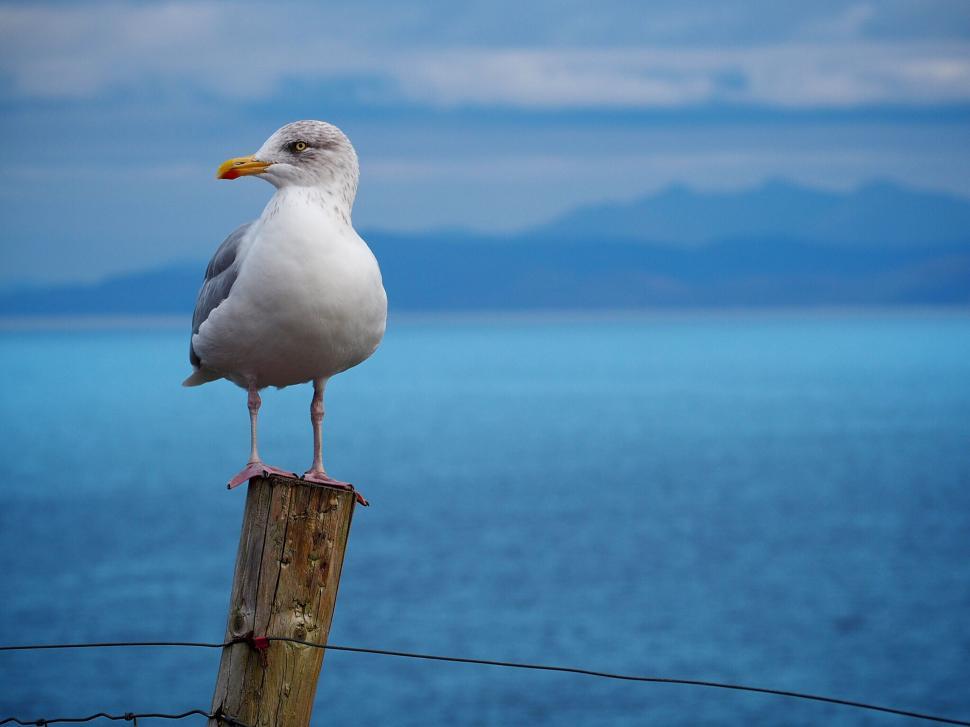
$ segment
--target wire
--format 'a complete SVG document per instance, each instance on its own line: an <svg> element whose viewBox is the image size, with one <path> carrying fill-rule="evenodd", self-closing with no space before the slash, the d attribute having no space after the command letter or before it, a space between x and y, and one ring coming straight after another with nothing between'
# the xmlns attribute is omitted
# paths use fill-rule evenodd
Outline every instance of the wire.
<svg viewBox="0 0 970 727"><path fill-rule="evenodd" d="M367 648L315 643L287 637L271 636L264 639L270 642L286 642L320 649L426 660L578 674L587 676L619 680L713 688L764 694L827 703L940 723L970 727L969 721L849 700L800 692L704 680L632 675L598 671L575 667L502 661ZM128 647L178 647L223 648L239 643L252 643L252 636L219 643L203 642L158 641L124 642L72 643L37 645L0 645L0 651ZM36 722L16 722L20 724L44 724ZM0 721L2 726L8 720Z"/></svg>
<svg viewBox="0 0 970 727"><path fill-rule="evenodd" d="M102 712L84 717L58 717L45 719L23 720L11 717L0 720L0 725L11 723L18 725L45 725L59 723L84 723L99 719L104 719L116 721L130 721L136 724L139 718L151 718L177 720L196 715L205 717L209 719L216 719L237 727L248 727L250 726L230 716L220 713L212 713L198 709L194 709L179 714L157 713L125 713L121 715L114 715Z"/></svg>
<svg viewBox="0 0 970 727"><path fill-rule="evenodd" d="M596 671L583 668L477 659L375 649L318 644L285 637L268 637L270 641L284 641L331 650L383 655L399 657L524 669L571 673L602 678L631 681L706 687L766 694L823 702L949 724L970 726L970 722L921 713L848 700L805 693L702 680L630 675Z"/></svg>
<svg viewBox="0 0 970 727"><path fill-rule="evenodd" d="M135 642L102 642L78 643L11 645L0 645L0 651L71 649L94 648L137 647L184 647L207 648L221 648L237 643L245 643L241 641L233 641L221 643L168 641L139 641Z"/></svg>

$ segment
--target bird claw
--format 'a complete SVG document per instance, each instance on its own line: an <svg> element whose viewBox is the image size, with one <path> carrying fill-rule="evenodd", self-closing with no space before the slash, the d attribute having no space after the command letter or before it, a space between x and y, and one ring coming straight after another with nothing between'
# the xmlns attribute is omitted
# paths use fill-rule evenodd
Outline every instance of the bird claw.
<svg viewBox="0 0 970 727"><path fill-rule="evenodd" d="M309 471L301 476L293 472L284 470L259 462L250 462L227 483L227 489L232 489L255 477L267 477L274 474L284 477L303 480L353 492L357 502L363 506L369 506L369 502L363 496L352 484L334 479L325 473Z"/></svg>
<svg viewBox="0 0 970 727"><path fill-rule="evenodd" d="M331 477L324 472L319 472L307 471L301 478L307 481L353 492L357 502L363 506L369 506L369 502L363 496L359 491L357 491L351 483L340 481Z"/></svg>
<svg viewBox="0 0 970 727"><path fill-rule="evenodd" d="M231 489L255 477L267 477L274 474L294 479L299 478L297 474L291 471L284 470L259 462L250 462L227 483L227 489Z"/></svg>

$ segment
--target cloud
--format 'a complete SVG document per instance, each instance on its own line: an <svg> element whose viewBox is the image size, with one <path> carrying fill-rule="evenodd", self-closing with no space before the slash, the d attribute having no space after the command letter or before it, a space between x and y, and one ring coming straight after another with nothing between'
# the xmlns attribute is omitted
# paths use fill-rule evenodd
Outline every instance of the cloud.
<svg viewBox="0 0 970 727"><path fill-rule="evenodd" d="M827 16L807 22L802 32L804 36L825 39L837 38L848 39L854 39L862 36L870 22L876 15L876 11L872 4L853 4Z"/></svg>
<svg viewBox="0 0 970 727"><path fill-rule="evenodd" d="M735 49L679 48L674 49L540 50L469 50L422 54L410 59L407 72L396 79L412 99L439 105L493 105L538 108L606 107L611 108L662 108L723 102L794 108L842 108L875 104L932 104L970 101L970 44L951 44L949 48L933 44L844 43L840 45L798 44Z"/></svg>
<svg viewBox="0 0 970 727"><path fill-rule="evenodd" d="M157 103L195 93L235 101L280 95L291 81L318 83L346 81L351 91L356 83L380 81L383 103L415 104L433 107L480 106L534 109L644 109L723 104L794 108L847 108L870 105L919 105L970 102L970 39L859 39L875 12L870 5L851 5L804 24L800 40L764 40L747 45L680 43L569 45L519 41L517 45L414 41L407 32L420 19L398 11L379 13L346 9L327 13L314 7L238 5L212 1L200 3L0 6L0 74L7 84L7 97L71 100L101 99L119 93ZM679 16L667 14L663 22L672 27Z"/></svg>

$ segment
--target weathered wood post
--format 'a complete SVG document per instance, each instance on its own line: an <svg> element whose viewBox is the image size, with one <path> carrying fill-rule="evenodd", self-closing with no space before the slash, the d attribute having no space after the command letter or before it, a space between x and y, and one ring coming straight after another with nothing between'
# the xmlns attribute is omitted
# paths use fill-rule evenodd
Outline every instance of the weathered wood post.
<svg viewBox="0 0 970 727"><path fill-rule="evenodd" d="M274 475L250 480L235 569L225 642L241 639L223 649L212 705L212 714L223 714L255 727L306 727L310 721L312 706L324 655L322 648L272 640L264 650L251 637L285 637L326 644L331 623L355 501L355 492ZM230 724L224 720L210 719L209 726Z"/></svg>

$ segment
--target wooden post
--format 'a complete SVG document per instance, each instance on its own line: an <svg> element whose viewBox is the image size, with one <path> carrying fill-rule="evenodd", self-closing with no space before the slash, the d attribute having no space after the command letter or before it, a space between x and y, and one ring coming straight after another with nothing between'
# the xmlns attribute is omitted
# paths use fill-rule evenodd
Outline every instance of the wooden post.
<svg viewBox="0 0 970 727"><path fill-rule="evenodd" d="M355 501L353 492L274 475L267 478L254 478L249 483L228 616L225 642L252 636L287 637L318 643L327 643ZM288 642L272 641L266 650L258 650L250 643L242 642L224 646L212 704L212 714L223 714L255 727L306 727L310 721L312 706L324 655L323 649ZM225 720L209 719L210 727L230 724Z"/></svg>

